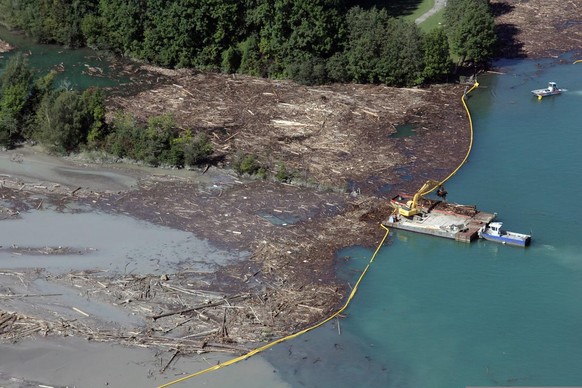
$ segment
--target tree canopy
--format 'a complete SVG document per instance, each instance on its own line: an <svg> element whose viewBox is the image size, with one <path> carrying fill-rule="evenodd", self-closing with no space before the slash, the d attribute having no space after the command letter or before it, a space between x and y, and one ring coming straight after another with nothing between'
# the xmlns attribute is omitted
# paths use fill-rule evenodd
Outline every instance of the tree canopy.
<svg viewBox="0 0 582 388"><path fill-rule="evenodd" d="M20 137L22 127L26 124L33 99L33 88L34 84L33 75L26 62L26 59L20 54L16 54L7 64L0 78L0 145L4 147L11 147Z"/></svg>
<svg viewBox="0 0 582 388"><path fill-rule="evenodd" d="M486 64L493 54L495 39L493 20L487 0L449 0L446 10L446 43L442 32L422 33L414 23L406 22L392 14L397 7L378 8L353 0L51 0L0 0L1 19L5 24L22 29L38 41L56 43L74 47L85 45L108 50L165 67L182 67L242 73L275 78L290 78L305 84L336 82L369 82L400 86L411 86L443 79L450 66L448 48L463 61Z"/></svg>
<svg viewBox="0 0 582 388"><path fill-rule="evenodd" d="M459 57L459 63L462 64L467 61L472 62L478 65L484 65L493 57L496 40L494 19L489 8L489 4L487 0L449 0L445 12L444 16L447 32L453 53Z"/></svg>

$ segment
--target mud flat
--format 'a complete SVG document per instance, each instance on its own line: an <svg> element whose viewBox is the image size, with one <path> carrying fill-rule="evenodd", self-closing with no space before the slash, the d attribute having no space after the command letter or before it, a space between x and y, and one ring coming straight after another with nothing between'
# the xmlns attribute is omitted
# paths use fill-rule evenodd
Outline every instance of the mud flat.
<svg viewBox="0 0 582 388"><path fill-rule="evenodd" d="M77 338L52 338L50 339L28 339L15 344L0 344L0 383L3 387L14 388L48 386L107 387L152 387L173 381L181 375L225 361L230 357L219 354L208 354L191 357L176 357L164 375L160 373L175 352L161 352L151 349L125 347L117 345L92 342ZM216 372L200 376L196 381L197 385L214 387L219 386L256 387L256 382L260 381L270 387L279 388L289 387L274 371L272 366L259 356Z"/></svg>
<svg viewBox="0 0 582 388"><path fill-rule="evenodd" d="M137 178L114 170L104 170L76 164L63 159L45 154L38 148L28 147L8 151L0 152L0 170L2 174L0 178L17 178L23 182L32 183L39 186L49 184L54 187L60 185L71 187L81 187L87 190L100 191L118 191L131 189L137 185Z"/></svg>
<svg viewBox="0 0 582 388"><path fill-rule="evenodd" d="M183 362L188 370L210 366L207 354L241 354L284 333L297 315L287 316L282 300L291 305L297 296L285 290L283 278L273 278L278 284L272 284L253 260L248 242L261 228L219 228L211 241L192 232L199 225L207 230L211 219L188 211L184 204L199 199L228 198L231 189L248 190L249 197L257 192L256 187L244 188L249 183L214 169L203 176L199 173L168 175L147 176L142 168L129 167L109 169L102 166L90 166L54 158L26 148L3 153L0 158L1 183L0 188L0 339L5 343L23 343L9 346L11 352L3 352L2 364L12 367L0 369L0 379L13 386L26 386L59 384L68 385L82 377L70 366L60 368L63 378L54 375L50 356L39 356L60 351L62 361L88 349L98 354L136 352L148 360L136 365L127 375L166 380L178 373ZM299 221L320 214L321 210L310 210L304 200L295 212L283 208L284 200L259 211L249 225L260 223L265 229L290 227ZM209 211L223 209L217 215L228 222L244 220L244 215L227 216L242 210L230 206L245 197L237 195L222 204L204 206ZM311 301L302 297L305 325L323 311L313 289ZM338 204L331 201L342 196L334 193L322 196L331 215L337 213ZM38 353L26 368L12 368L19 358ZM318 197L296 196L298 190L289 185L286 202ZM275 186L265 183L262 198L278 198ZM110 385L123 387L124 376L110 376ZM220 233L241 237L241 241L219 240ZM105 377L97 371L86 367L98 377L84 377L83 383ZM327 292L336 299L339 291L331 287ZM203 365L193 363L197 356L204 357ZM106 177L95 183L86 176ZM271 291L281 284L281 296ZM130 348L113 348L111 344L124 345ZM166 205L175 210L162 212ZM171 195L179 187L181 195ZM115 370L125 372L122 364Z"/></svg>

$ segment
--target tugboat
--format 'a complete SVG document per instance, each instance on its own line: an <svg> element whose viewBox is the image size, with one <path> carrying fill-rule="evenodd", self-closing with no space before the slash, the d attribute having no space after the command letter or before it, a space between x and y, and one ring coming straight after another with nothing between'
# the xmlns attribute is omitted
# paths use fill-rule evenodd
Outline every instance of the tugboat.
<svg viewBox="0 0 582 388"><path fill-rule="evenodd" d="M543 97L547 96L558 95L567 90L558 88L556 82L548 82L548 87L544 89L540 89L532 90L531 92L540 99Z"/></svg>
<svg viewBox="0 0 582 388"><path fill-rule="evenodd" d="M531 244L531 235L522 234L503 230L503 226L502 222L492 222L487 225L483 226L478 232L479 237L487 240L501 243L511 245L525 247Z"/></svg>

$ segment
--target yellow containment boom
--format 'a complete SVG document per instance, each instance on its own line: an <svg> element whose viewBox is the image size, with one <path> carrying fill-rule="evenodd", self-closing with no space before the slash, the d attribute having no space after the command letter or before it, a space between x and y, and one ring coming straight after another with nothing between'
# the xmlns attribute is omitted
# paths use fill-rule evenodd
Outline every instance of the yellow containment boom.
<svg viewBox="0 0 582 388"><path fill-rule="evenodd" d="M407 202L406 206L400 206L398 210L400 215L408 217L411 217L419 213L418 206L418 200L423 196L428 194L433 191L441 185L441 183L433 180L427 180L424 184L416 193L412 199Z"/></svg>

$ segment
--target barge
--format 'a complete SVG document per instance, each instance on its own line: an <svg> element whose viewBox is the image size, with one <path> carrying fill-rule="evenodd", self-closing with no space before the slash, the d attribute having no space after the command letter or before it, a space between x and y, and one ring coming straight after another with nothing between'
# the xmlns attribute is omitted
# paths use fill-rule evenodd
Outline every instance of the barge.
<svg viewBox="0 0 582 388"><path fill-rule="evenodd" d="M394 210L383 225L389 228L399 229L419 233L452 239L463 242L469 243L480 238L499 243L525 247L530 245L531 239L530 235L506 231L502 228L502 222L493 222L498 214L479 211L475 206L463 205L445 202L447 193L439 182L428 180L415 195L398 194L389 201ZM442 200L427 199L423 196L437 189L437 194Z"/></svg>
<svg viewBox="0 0 582 388"><path fill-rule="evenodd" d="M479 238L479 231L495 219L496 214L479 211L475 206L463 205L424 198L417 199L416 204L410 203L414 201L413 197L400 193L389 202L395 210L383 223L386 227L452 239L463 242L469 243ZM408 213L411 206L416 209L411 216L402 215Z"/></svg>

